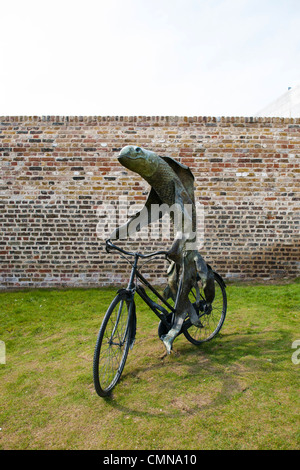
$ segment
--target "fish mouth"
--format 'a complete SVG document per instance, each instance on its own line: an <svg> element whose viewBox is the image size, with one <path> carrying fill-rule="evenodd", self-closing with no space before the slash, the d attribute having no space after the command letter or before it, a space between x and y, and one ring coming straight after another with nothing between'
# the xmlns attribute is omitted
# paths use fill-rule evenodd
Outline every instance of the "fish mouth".
<svg viewBox="0 0 300 470"><path fill-rule="evenodd" d="M118 157L118 161L121 163L125 161L126 161L126 159L134 160L143 159L143 157L141 156L135 156L125 155L121 155Z"/></svg>

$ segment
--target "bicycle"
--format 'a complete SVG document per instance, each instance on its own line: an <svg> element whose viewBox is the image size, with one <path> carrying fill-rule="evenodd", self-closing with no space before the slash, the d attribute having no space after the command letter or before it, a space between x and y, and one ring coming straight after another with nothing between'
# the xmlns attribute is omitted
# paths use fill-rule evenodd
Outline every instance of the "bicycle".
<svg viewBox="0 0 300 470"><path fill-rule="evenodd" d="M136 334L136 310L134 298L136 292L156 315L159 319L158 334L160 338L168 332L172 326L180 293L180 286L177 292L177 296L173 306L148 282L138 269L138 260L163 256L167 257L167 251L158 251L148 254L136 253L126 251L107 240L106 245L106 252L114 250L120 253L132 267L128 287L119 289L116 296L110 305L103 319L98 335L94 353L93 366L93 374L95 390L100 397L107 397L120 380L127 358L129 350L133 348ZM189 342L198 346L205 342L209 341L217 335L222 327L225 320L227 307L226 285L221 276L213 270L215 283L215 297L208 309L201 284L199 285L200 299L193 287L189 295L202 326L194 326L187 315L178 335L183 334ZM138 281L145 285L161 301L161 305L150 298L145 289ZM126 256L134 257L133 264Z"/></svg>

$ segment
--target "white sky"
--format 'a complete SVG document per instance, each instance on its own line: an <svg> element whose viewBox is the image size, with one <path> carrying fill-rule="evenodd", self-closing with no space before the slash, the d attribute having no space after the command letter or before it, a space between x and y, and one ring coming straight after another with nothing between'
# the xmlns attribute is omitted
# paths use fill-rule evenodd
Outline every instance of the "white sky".
<svg viewBox="0 0 300 470"><path fill-rule="evenodd" d="M0 115L170 115L251 116L287 91L288 87L300 83L300 0L294 0L26 0L0 0L1 38L0 77Z"/></svg>

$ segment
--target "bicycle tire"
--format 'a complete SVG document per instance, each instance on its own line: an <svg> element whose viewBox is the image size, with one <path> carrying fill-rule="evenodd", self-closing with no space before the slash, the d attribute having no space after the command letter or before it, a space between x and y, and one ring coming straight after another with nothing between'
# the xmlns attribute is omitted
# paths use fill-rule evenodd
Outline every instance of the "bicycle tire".
<svg viewBox="0 0 300 470"><path fill-rule="evenodd" d="M219 333L224 323L227 310L227 297L224 283L222 279L218 274L214 272L215 284L215 297L212 303L212 309L210 313L206 314L200 314L200 320L203 327L191 326L183 332L188 341L195 345L199 345L212 339ZM200 288L201 297L204 299L203 289Z"/></svg>
<svg viewBox="0 0 300 470"><path fill-rule="evenodd" d="M111 303L103 319L98 335L94 353L93 366L93 370L94 386L97 393L100 397L107 397L120 380L127 358L130 345L131 345L133 324L131 315L134 304L133 300L128 300L123 294L118 294Z"/></svg>

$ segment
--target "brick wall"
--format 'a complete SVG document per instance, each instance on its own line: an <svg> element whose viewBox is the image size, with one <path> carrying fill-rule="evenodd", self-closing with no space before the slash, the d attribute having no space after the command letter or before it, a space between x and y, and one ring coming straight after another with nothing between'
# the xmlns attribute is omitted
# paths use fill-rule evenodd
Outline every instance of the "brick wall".
<svg viewBox="0 0 300 470"><path fill-rule="evenodd" d="M124 145L135 144L179 160L190 167L195 176L196 200L204 205L205 223L204 245L201 251L207 261L226 278L247 279L293 277L299 275L299 183L300 119L266 118L152 117L64 117L47 116L43 117L0 117L1 196L0 217L1 230L0 235L1 267L0 282L1 288L68 286L86 286L120 284L127 278L128 270L125 262L105 253L102 240L97 236L97 227L103 203L124 196L131 202L143 202L146 198L148 186L139 176L125 170L117 161L118 152ZM162 283L165 277L165 261L148 264L147 271L156 284ZM141 242L132 241L125 245L131 249L165 249L167 243L148 239Z"/></svg>

